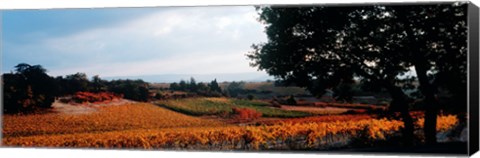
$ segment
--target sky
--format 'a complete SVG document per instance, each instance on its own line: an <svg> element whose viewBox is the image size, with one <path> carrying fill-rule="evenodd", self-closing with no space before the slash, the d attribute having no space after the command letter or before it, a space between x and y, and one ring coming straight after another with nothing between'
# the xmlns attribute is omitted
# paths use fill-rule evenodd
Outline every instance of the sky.
<svg viewBox="0 0 480 158"><path fill-rule="evenodd" d="M2 10L2 69L3 73L11 72L16 64L27 63L31 65L42 65L50 76L60 76L82 72L89 76L98 75L102 77L131 76L162 75L167 74L199 74L248 73L266 75L266 72L258 72L257 68L249 67L249 61L245 54L253 49L249 47L255 43L265 42L267 38L264 32L264 27L257 19L258 15L253 6L218 6L214 7L172 7L138 8L55 9L43 10Z"/></svg>

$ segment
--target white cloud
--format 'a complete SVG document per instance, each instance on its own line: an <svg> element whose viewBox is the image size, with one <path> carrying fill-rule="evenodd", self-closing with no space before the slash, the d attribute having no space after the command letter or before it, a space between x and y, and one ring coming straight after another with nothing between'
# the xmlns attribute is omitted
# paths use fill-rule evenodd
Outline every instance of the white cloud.
<svg viewBox="0 0 480 158"><path fill-rule="evenodd" d="M67 57L63 60L72 62L58 61L50 61L62 63L62 67L50 68L51 75L64 75L79 72L84 72L88 75L98 74L102 76L119 76L176 73L194 73L199 74L233 72L253 72L257 69L249 67L248 62L244 54L250 50L250 44L267 40L263 32L263 26L255 20L256 12L252 6L246 7L187 7L162 9L155 13L117 25L99 28L94 28L66 36L47 39L40 43L41 47L52 56L58 56Z"/></svg>
<svg viewBox="0 0 480 158"><path fill-rule="evenodd" d="M242 52L236 53L218 53L207 55L203 55L203 53L196 53L196 55L180 55L172 57L160 59L154 59L146 61L119 62L111 63L99 63L87 66L66 68L50 71L50 74L55 76L65 74L71 74L77 72L84 72L90 75L100 75L104 77L122 76L151 75L162 73L160 74L207 74L230 73L235 73L254 72L255 68L248 67L248 62Z"/></svg>

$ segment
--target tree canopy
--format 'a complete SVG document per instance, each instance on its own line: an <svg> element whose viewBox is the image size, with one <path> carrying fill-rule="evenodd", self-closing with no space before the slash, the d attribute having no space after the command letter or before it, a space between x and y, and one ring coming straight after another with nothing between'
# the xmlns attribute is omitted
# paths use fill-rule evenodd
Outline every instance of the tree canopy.
<svg viewBox="0 0 480 158"><path fill-rule="evenodd" d="M426 104L426 132L427 142L435 142L435 127L438 104L434 98L440 85L432 84L442 80L452 80L456 83L465 83L466 73L465 69L466 65L466 5L461 3L424 5L390 6L373 5L367 6L327 7L323 6L303 7L257 7L260 15L259 21L264 24L268 38L267 42L252 45L253 51L247 54L248 58L252 60L251 65L274 76L279 80L307 88L313 94L322 95L326 89L334 88L349 82L354 78L359 80L372 89L385 88L393 99L390 106L393 111L400 111L406 128L404 135L411 135L413 131L412 123L408 111L409 97L402 90L409 88L420 91ZM463 77L447 77L449 72ZM447 89L457 92L463 91L452 87ZM413 83L415 81L419 83L418 87ZM450 86L443 83L445 88Z"/></svg>
<svg viewBox="0 0 480 158"><path fill-rule="evenodd" d="M3 92L4 96L3 101L4 101L3 112L8 113L27 112L31 112L41 108L50 108L56 94L54 87L55 87L55 80L51 77L46 74L46 69L39 65L31 65L24 63L16 65L14 73L6 74L2 75L3 87Z"/></svg>

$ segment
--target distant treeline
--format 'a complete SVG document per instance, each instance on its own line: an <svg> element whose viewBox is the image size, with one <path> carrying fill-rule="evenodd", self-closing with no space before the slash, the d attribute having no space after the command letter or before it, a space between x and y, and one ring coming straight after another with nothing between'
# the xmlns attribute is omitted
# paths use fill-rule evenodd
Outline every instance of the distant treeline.
<svg viewBox="0 0 480 158"><path fill-rule="evenodd" d="M202 82L197 83L195 79L192 77L189 81L181 80L179 83L175 82L170 84L169 89L173 91L180 91L192 93L196 95L202 96L213 97L218 97L222 96L231 97L237 97L239 93L244 93L242 92L246 91L243 87L245 83L246 82L230 82L222 91L222 89L219 85L216 79L213 80L209 83L200 83Z"/></svg>
<svg viewBox="0 0 480 158"><path fill-rule="evenodd" d="M45 108L50 108L56 97L66 96L75 94L77 92L112 92L118 94L122 94L124 98L139 101L147 101L149 97L149 87L148 83L141 80L115 80L111 81L103 80L98 76L93 76L90 81L87 77L85 73L79 73L63 76L53 77L48 75L45 69L40 65L31 65L23 63L16 65L14 72L2 74L3 98L3 113L9 113L30 112Z"/></svg>
<svg viewBox="0 0 480 158"><path fill-rule="evenodd" d="M192 77L189 82L182 80L178 83L175 82L171 84L170 85L169 89L175 91L181 91L195 93L199 95L206 96L211 96L215 97L222 96L222 90L216 80L216 79L207 84L203 83L197 83L195 79Z"/></svg>

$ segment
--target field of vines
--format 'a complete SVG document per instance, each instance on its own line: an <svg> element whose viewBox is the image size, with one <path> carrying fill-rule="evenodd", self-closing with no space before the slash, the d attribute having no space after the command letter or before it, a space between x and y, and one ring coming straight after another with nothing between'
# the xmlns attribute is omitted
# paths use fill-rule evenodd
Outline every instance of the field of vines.
<svg viewBox="0 0 480 158"><path fill-rule="evenodd" d="M198 116L207 115L221 115L232 112L232 107L243 108L247 108L255 110L261 113L263 117L279 117L284 118L301 117L310 116L313 114L306 112L284 110L276 108L268 107L269 103L258 101L243 100L239 99L217 98L190 98L188 99L172 100L164 101L160 101L155 104L171 109L178 112L184 113L190 115Z"/></svg>
<svg viewBox="0 0 480 158"><path fill-rule="evenodd" d="M271 149L323 149L339 142L347 142L352 138L362 138L376 140L386 139L391 135L397 133L403 125L401 121L370 118L366 116L361 116L357 120L354 115L343 118L339 116L338 120L325 120L309 121L298 119L289 119L294 121L281 121L267 124L244 126L233 124L228 124L212 119L204 119L180 114L148 103L136 103L127 105L102 107L95 112L87 114L73 115L58 114L54 113L30 115L5 115L2 144L6 146L39 147L68 147L91 148L168 149L248 150ZM444 131L453 127L457 121L456 116L440 116L438 122L438 131ZM416 128L423 126L422 119L417 119Z"/></svg>
<svg viewBox="0 0 480 158"><path fill-rule="evenodd" d="M224 126L225 124L219 121L199 118L185 115L162 108L155 105L144 103L137 103L118 106L113 106L99 107L97 111L87 114L68 114L56 113L40 114L18 115L3 115L3 129L2 133L4 138L20 137L25 136L48 135L70 134L87 133L93 133L113 131L119 131L135 129L157 129L183 127L209 127Z"/></svg>

